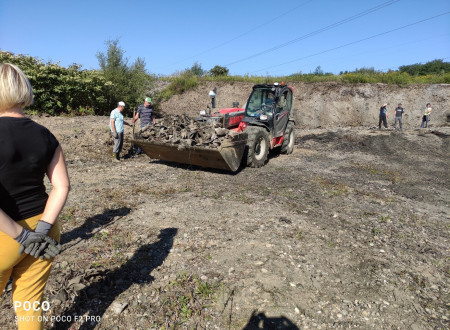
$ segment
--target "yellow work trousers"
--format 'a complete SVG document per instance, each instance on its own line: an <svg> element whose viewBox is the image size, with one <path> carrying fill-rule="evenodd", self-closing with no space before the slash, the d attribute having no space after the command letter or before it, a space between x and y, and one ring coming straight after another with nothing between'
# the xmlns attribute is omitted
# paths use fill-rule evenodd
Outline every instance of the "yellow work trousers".
<svg viewBox="0 0 450 330"><path fill-rule="evenodd" d="M42 315L43 309L48 309L48 304L42 304L43 292L51 270L52 261L37 259L24 253L19 255L20 245L14 239L0 231L0 295L12 276L13 281L12 285L13 291L13 305L15 310L18 329L43 329ZM22 226L29 230L34 230L42 215L42 214L17 222ZM49 236L59 241L60 237L60 228L57 222L50 231Z"/></svg>

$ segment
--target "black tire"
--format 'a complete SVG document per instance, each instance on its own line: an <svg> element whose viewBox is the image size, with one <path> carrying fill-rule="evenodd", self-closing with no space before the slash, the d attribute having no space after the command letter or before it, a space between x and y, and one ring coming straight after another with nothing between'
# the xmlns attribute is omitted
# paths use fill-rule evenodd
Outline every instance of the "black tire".
<svg viewBox="0 0 450 330"><path fill-rule="evenodd" d="M246 131L248 135L247 148L247 166L254 167L258 168L263 166L267 161L269 150L270 143L269 138L269 134L264 128L260 127L247 127Z"/></svg>
<svg viewBox="0 0 450 330"><path fill-rule="evenodd" d="M285 138L281 147L280 153L284 154L290 154L293 152L295 144L295 134L294 123L290 121L287 125L285 133Z"/></svg>

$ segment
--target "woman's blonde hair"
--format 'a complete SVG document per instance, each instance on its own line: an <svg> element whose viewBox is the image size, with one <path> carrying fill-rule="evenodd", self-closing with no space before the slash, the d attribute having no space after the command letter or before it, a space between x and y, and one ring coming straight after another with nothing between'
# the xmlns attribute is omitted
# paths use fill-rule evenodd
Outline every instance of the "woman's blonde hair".
<svg viewBox="0 0 450 330"><path fill-rule="evenodd" d="M0 63L0 112L17 107L23 108L29 106L33 103L33 92L32 87L28 79L22 71L15 65L7 63Z"/></svg>

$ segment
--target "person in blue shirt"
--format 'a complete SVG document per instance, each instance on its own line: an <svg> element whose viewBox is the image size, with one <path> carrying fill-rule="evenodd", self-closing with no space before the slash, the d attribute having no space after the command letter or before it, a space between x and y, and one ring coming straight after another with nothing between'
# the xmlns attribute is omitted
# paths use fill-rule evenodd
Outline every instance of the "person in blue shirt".
<svg viewBox="0 0 450 330"><path fill-rule="evenodd" d="M384 127L387 128L387 108L386 110L387 105L386 102L385 105L384 103L380 109L379 120L379 129L381 129L381 123L383 122Z"/></svg>
<svg viewBox="0 0 450 330"><path fill-rule="evenodd" d="M125 103L122 101L120 101L115 109L111 111L110 118L110 126L111 132L114 138L113 159L120 162L120 153L122 149L123 145L124 129L124 125L133 126L124 120L122 113L125 107Z"/></svg>

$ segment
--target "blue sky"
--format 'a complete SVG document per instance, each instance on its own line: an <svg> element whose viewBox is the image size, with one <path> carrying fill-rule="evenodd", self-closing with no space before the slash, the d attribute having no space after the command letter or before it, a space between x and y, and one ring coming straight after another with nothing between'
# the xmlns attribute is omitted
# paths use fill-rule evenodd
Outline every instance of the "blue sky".
<svg viewBox="0 0 450 330"><path fill-rule="evenodd" d="M145 59L148 72L165 76L189 68L197 61L206 71L217 65L226 66L233 75L266 75L277 76L298 73L312 73L319 65L323 71L337 74L342 71L365 67L373 67L377 70L397 69L401 65L427 62L436 59L450 60L450 0L300 0L270 1L266 0L230 1L156 1L130 0L126 1L82 0L73 1L37 0L0 0L0 49L18 54L26 54L66 66L75 63L81 64L84 69L98 69L97 51L106 51L105 41L118 38L127 58L132 62L138 57Z"/></svg>

